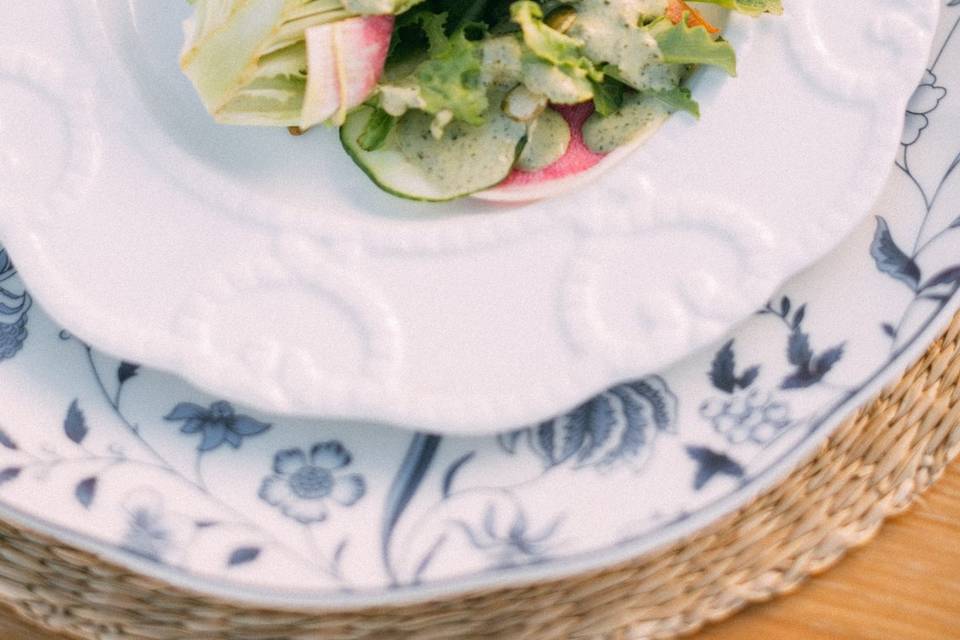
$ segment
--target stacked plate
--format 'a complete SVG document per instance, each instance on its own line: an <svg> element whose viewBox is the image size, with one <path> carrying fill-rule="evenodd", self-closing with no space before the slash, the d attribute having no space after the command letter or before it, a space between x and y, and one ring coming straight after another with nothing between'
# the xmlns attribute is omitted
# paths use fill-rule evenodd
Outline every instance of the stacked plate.
<svg viewBox="0 0 960 640"><path fill-rule="evenodd" d="M362 607L537 580L609 565L699 529L768 487L823 441L837 422L917 356L960 306L960 144L955 135L960 107L948 94L960 84L960 5L939 0L788 3L783 20L731 19L726 35L741 54L739 79L701 74L702 122L674 118L645 146L580 190L527 206L409 204L377 192L334 149L333 134L289 141L272 132L221 128L209 122L176 66L180 22L190 7L162 7L147 0L52 1L16 6L0 28L0 235L7 248L0 265L0 515L174 584L251 603L288 607Z"/></svg>

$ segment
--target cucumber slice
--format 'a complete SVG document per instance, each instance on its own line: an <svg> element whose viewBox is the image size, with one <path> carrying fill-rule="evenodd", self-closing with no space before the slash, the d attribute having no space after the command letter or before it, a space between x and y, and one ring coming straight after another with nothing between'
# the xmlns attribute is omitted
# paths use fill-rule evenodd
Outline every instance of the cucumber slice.
<svg viewBox="0 0 960 640"><path fill-rule="evenodd" d="M433 138L430 128L433 116L419 111L410 111L402 117L381 147L373 151L366 151L357 144L374 109L363 106L350 114L340 130L341 141L346 151L360 168L383 190L403 198L424 201L443 201L455 199L491 187L506 178L516 161L518 148L525 136L526 127L497 112L485 125L473 126L456 122L449 124L440 140Z"/></svg>

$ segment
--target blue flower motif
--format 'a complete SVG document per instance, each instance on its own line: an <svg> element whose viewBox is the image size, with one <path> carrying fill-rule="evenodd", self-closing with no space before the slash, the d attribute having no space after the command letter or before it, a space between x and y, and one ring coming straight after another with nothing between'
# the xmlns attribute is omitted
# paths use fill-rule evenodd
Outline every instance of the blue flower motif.
<svg viewBox="0 0 960 640"><path fill-rule="evenodd" d="M938 78L928 69L908 104L904 130L902 135L901 144L909 146L917 142L923 132L929 125L929 114L935 110L947 94L947 89L936 84Z"/></svg>
<svg viewBox="0 0 960 640"><path fill-rule="evenodd" d="M270 428L270 424L258 421L248 416L236 413L230 402L218 401L205 408L196 404L185 402L178 404L164 419L170 421L184 421L180 431L187 434L202 433L202 439L197 448L202 452L211 451L225 442L238 449L244 437L260 434Z"/></svg>
<svg viewBox="0 0 960 640"><path fill-rule="evenodd" d="M351 506L365 495L366 485L360 474L334 473L351 465L351 455L339 441L327 441L314 444L308 455L300 448L281 450L275 454L273 465L274 473L263 480L258 494L265 502L278 508L285 515L303 524L324 521L328 512L327 503L328 499L344 506Z"/></svg>

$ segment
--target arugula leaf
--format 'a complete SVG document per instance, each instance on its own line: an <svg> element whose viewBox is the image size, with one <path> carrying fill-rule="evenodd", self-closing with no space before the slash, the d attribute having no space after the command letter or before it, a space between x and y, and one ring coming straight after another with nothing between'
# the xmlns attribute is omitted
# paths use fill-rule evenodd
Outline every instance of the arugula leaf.
<svg viewBox="0 0 960 640"><path fill-rule="evenodd" d="M603 81L594 83L594 92L593 101L596 112L603 116L607 116L615 112L623 105L624 90L628 87L619 81L607 76Z"/></svg>
<svg viewBox="0 0 960 640"><path fill-rule="evenodd" d="M727 42L721 39L714 39L703 26L690 27L684 19L677 24L664 28L666 21L661 21L652 26L651 30L658 44L664 62L674 64L703 64L717 66L723 69L731 76L736 76L736 57L733 47Z"/></svg>
<svg viewBox="0 0 960 640"><path fill-rule="evenodd" d="M754 16L764 13L779 15L783 13L782 0L697 0L704 3L717 5L723 8Z"/></svg>

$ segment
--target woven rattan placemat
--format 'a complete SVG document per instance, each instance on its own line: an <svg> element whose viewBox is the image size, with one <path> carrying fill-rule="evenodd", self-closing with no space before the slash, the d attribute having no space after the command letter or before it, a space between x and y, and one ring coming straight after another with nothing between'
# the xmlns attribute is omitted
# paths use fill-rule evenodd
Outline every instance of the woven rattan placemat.
<svg viewBox="0 0 960 640"><path fill-rule="evenodd" d="M886 517L903 510L936 479L960 448L960 313L947 330L906 374L841 426L816 455L783 482L738 512L684 541L620 566L571 578L409 606L329 613L260 610L189 593L138 575L40 535L0 523L0 595L31 621L83 638L230 639L239 640L397 638L437 639L444 638L564 639L581 637L611 639L667 638L695 630L707 622L725 618L747 604L790 591L808 576L829 567L849 549L870 539Z"/></svg>

